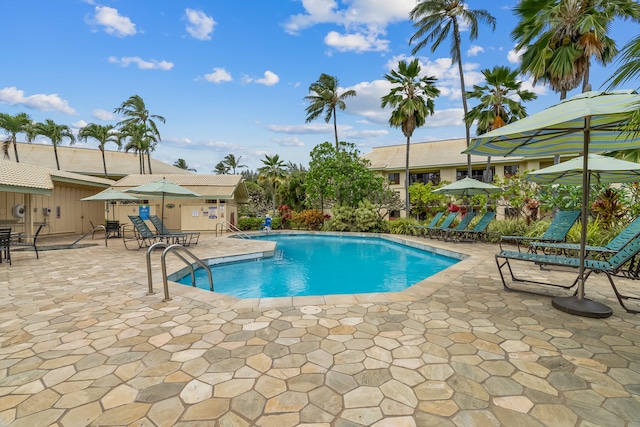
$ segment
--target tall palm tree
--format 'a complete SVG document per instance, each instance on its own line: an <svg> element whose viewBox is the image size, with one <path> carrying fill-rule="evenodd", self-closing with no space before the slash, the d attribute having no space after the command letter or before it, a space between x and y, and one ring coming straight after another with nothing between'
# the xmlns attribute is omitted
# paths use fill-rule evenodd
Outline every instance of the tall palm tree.
<svg viewBox="0 0 640 427"><path fill-rule="evenodd" d="M13 145L16 162L19 162L17 146L17 133L26 133L32 119L25 113L19 113L13 116L6 113L0 113L0 129L4 130L8 137L3 143L2 147L2 151L5 158L9 159L9 149L10 145Z"/></svg>
<svg viewBox="0 0 640 427"><path fill-rule="evenodd" d="M521 89L522 82L517 79L518 71L505 66L493 66L495 68L482 70L486 84L473 86L473 90L467 92L466 97L479 100L479 104L472 108L465 117L465 121L469 127L473 122L477 122L476 134L480 135L508 124L527 116L526 109L520 102L533 100L538 97L534 92ZM490 171L491 157L488 155L485 176L486 183L491 181Z"/></svg>
<svg viewBox="0 0 640 427"><path fill-rule="evenodd" d="M279 155L276 154L272 156L265 155L265 158L260 161L265 165L257 169L259 173L259 180L268 182L272 188L273 194L273 210L275 213L276 207L277 184L286 177L285 165L284 161L280 160Z"/></svg>
<svg viewBox="0 0 640 427"><path fill-rule="evenodd" d="M618 52L615 41L608 36L615 18L640 20L640 7L636 0L523 0L513 9L520 20L510 35L517 42L516 50L523 52L521 70L531 75L535 81L542 80L548 82L554 91L560 93L560 100L565 99L568 92L582 84L583 91L588 88L591 62L592 58L603 65L610 63Z"/></svg>
<svg viewBox="0 0 640 427"><path fill-rule="evenodd" d="M490 25L495 31L496 19L486 10L475 10L467 9L464 0L425 0L418 3L410 13L410 18L414 23L414 27L418 29L410 39L409 43L418 42L411 52L414 55L432 41L431 51L435 52L442 42L447 38L451 38L451 48L450 53L452 61L458 65L464 116L468 114L461 50L460 19L469 25L469 36L471 41L478 38L478 25L479 21ZM465 123L466 144L468 148L470 142L470 127ZM472 175L471 156L467 154L468 177Z"/></svg>
<svg viewBox="0 0 640 427"><path fill-rule="evenodd" d="M322 73L317 81L313 83L309 86L309 95L303 98L311 104L306 109L307 115L305 123L307 123L315 119L323 113L325 114L324 119L327 124L333 116L333 121L335 137L336 149L338 149L338 137L337 128L336 109L345 110L346 106L344 101L346 98L356 96L356 90L348 90L341 93L338 92L339 86L337 77Z"/></svg>
<svg viewBox="0 0 640 427"><path fill-rule="evenodd" d="M241 168L246 168L249 166L241 164L240 165L240 160L243 156L238 156L237 160L233 154L228 154L222 161L223 163L233 170L233 174L235 175L236 173L236 169Z"/></svg>
<svg viewBox="0 0 640 427"><path fill-rule="evenodd" d="M222 161L220 161L215 167L213 171L214 172L217 174L228 174L228 173L230 170L229 166L227 165Z"/></svg>
<svg viewBox="0 0 640 427"><path fill-rule="evenodd" d="M178 160L172 165L174 166L184 170L195 172L197 172L197 170L193 168L189 168L189 167L187 163L184 159L180 158L178 158Z"/></svg>
<svg viewBox="0 0 640 427"><path fill-rule="evenodd" d="M419 77L421 70L418 59L414 59L409 65L403 60L398 62L398 70L393 70L384 76L393 86L388 94L382 97L381 107L383 108L389 105L394 108L389 119L390 126L401 127L406 139L405 193L406 197L405 203L406 215L409 216L410 212L409 177L409 162L410 140L413 133L416 128L424 125L427 116L432 115L434 111L434 103L433 99L440 95L440 91L435 85L436 78L432 76Z"/></svg>
<svg viewBox="0 0 640 427"><path fill-rule="evenodd" d="M36 123L33 127L33 133L30 138L31 141L36 135L41 135L51 140L53 146L57 169L60 170L59 160L58 158L57 147L65 137L69 140L70 145L74 144L76 140L69 126L56 124L53 120L47 119L42 123Z"/></svg>
<svg viewBox="0 0 640 427"><path fill-rule="evenodd" d="M151 133L150 129L143 124L130 122L121 127L118 136L121 144L124 145L125 152L132 150L138 154L139 158L140 174L144 174L146 172L144 163L145 153L149 154L149 148L152 143L156 141L155 136ZM148 162L150 167L150 159Z"/></svg>
<svg viewBox="0 0 640 427"><path fill-rule="evenodd" d="M116 144L120 149L121 145L120 139L116 132L114 132L115 128L113 125L99 125L94 123L90 123L79 130L78 137L80 141L87 141L88 138L92 138L98 141L98 147L101 152L103 162L104 174L105 178L108 178L108 176L105 155L105 145L110 142Z"/></svg>
<svg viewBox="0 0 640 427"><path fill-rule="evenodd" d="M148 144L146 148L146 152L148 159L149 173L152 174L149 152L153 151L161 137L157 127L156 120L165 124L166 120L163 116L151 114L146 107L143 99L138 95L133 95L121 104L118 108L114 109L114 113L121 114L125 117L122 121L117 124L118 127L126 126L130 124L144 125L147 129L144 133L152 136L147 140Z"/></svg>

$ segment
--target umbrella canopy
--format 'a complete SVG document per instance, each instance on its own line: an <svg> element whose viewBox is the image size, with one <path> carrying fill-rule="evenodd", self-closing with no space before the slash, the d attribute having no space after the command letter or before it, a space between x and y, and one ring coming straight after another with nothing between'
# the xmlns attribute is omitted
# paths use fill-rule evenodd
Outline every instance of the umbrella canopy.
<svg viewBox="0 0 640 427"><path fill-rule="evenodd" d="M484 155L550 155L572 153L584 154L582 172L582 210L580 252L580 265L577 296L571 297L557 297L553 299L553 306L561 310L574 314L591 317L609 317L613 311L607 306L584 298L584 264L588 217L587 212L589 185L589 175L588 152L595 152L632 149L640 147L640 129L625 129L631 113L640 107L640 95L633 90L605 92L590 91L580 94L561 102L542 111L473 139L465 153Z"/></svg>
<svg viewBox="0 0 640 427"><path fill-rule="evenodd" d="M115 201L130 201L139 200L138 198L132 195L123 193L116 190L112 188L107 189L94 195L81 199L81 201L103 201L108 202ZM107 203L107 220L109 208ZM113 210L113 217L115 220L115 210Z"/></svg>
<svg viewBox="0 0 640 427"><path fill-rule="evenodd" d="M501 191L501 188L469 177L466 177L462 179L434 190L432 192L461 196L465 196L481 194L493 194Z"/></svg>
<svg viewBox="0 0 640 427"><path fill-rule="evenodd" d="M163 179L124 190L123 191L137 194L152 195L157 195L162 197L161 219L164 220L164 200L166 195L176 197L201 197L201 195L179 185L169 181L164 178Z"/></svg>
<svg viewBox="0 0 640 427"><path fill-rule="evenodd" d="M591 183L597 182L603 184L609 183L632 182L640 181L640 164L626 161L610 157L593 154L588 154L588 171ZM582 185L584 160L582 155L573 159L552 166L528 173L527 180L539 183L553 183L573 185Z"/></svg>

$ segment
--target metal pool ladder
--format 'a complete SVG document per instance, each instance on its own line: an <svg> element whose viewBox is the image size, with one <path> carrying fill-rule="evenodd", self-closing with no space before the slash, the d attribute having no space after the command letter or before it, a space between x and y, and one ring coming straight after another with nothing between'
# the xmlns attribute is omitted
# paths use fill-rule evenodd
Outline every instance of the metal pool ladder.
<svg viewBox="0 0 640 427"><path fill-rule="evenodd" d="M192 280L192 286L196 288L195 277L195 272L192 264L188 262L188 260L176 251L181 251L192 258L195 262L207 271L210 290L214 290L211 270L205 263L183 246L179 244L168 244L165 242L156 242L147 249L146 259L147 265L148 289L148 295L154 294L153 288L151 266L151 252L156 248L161 247L165 248L161 256L161 263L164 291L164 302L171 300L168 288L168 280L166 268L166 257L169 253L173 253L189 267Z"/></svg>

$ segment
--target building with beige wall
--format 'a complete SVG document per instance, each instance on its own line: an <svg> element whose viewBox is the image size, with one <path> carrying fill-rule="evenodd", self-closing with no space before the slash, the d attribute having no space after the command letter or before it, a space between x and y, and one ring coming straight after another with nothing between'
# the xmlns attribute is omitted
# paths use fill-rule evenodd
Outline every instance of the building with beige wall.
<svg viewBox="0 0 640 427"><path fill-rule="evenodd" d="M467 155L461 152L466 149L466 139L452 139L438 141L414 143L410 145L409 157L410 185L415 182L429 182L438 183L442 181L454 182L467 176ZM392 189L396 190L402 199L405 199L406 144L374 147L371 152L361 156L371 162L370 169L376 171L388 179ZM491 157L491 164L492 176L503 176L521 171L534 170L553 165L553 157L528 157L515 156L511 157ZM487 157L471 155L472 169L472 178L483 180L483 175L486 169ZM392 213L391 217L406 217L406 211Z"/></svg>

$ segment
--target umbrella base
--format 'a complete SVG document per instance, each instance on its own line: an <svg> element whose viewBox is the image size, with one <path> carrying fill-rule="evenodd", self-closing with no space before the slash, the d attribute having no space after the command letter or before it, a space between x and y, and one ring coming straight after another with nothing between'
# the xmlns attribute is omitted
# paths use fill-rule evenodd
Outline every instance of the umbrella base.
<svg viewBox="0 0 640 427"><path fill-rule="evenodd" d="M579 299L579 298L575 296L569 297L556 297L552 299L552 304L554 308L568 313L585 317L596 318L605 318L612 315L612 309L605 305L586 298Z"/></svg>

